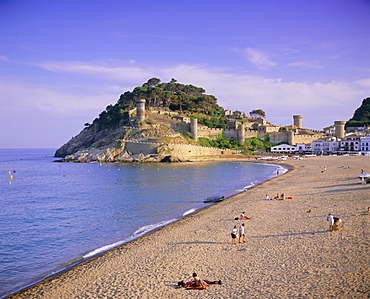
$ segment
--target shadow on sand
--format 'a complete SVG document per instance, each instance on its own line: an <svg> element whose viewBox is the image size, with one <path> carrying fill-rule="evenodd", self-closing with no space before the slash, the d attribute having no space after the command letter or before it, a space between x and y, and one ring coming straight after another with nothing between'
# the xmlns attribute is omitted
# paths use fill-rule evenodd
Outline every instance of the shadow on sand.
<svg viewBox="0 0 370 299"><path fill-rule="evenodd" d="M290 233L278 235L274 235L258 236L252 236L249 238L262 238L279 237L293 236L306 235L312 235L322 233L326 233L330 231L326 230L324 231L305 232L291 233Z"/></svg>

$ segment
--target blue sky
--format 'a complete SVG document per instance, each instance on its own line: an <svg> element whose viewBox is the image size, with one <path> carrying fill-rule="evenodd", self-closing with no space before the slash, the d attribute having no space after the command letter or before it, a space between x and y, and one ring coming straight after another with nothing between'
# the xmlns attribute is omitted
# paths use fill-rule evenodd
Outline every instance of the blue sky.
<svg viewBox="0 0 370 299"><path fill-rule="evenodd" d="M249 111L261 108L266 112L268 120L277 125L290 125L293 121L292 114L303 114L303 127L321 129L332 124L336 120L348 120L366 97L370 97L370 0L216 0L212 1L124 0L0 0L0 148L33 147L59 147L81 131L84 123L91 122L110 104L115 104L121 94L156 77L167 83L174 77L179 82L203 87L207 94L215 95L220 105L227 109Z"/></svg>

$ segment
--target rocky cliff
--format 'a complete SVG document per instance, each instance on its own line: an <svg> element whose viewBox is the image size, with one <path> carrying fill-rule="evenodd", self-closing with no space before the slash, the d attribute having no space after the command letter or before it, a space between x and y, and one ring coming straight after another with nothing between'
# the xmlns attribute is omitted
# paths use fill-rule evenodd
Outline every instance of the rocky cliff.
<svg viewBox="0 0 370 299"><path fill-rule="evenodd" d="M166 142L180 144L188 144L189 142L178 133L177 133L170 127L173 123L170 118L154 116L141 123L133 123L133 126L122 125L112 129L99 130L98 125L94 124L87 127L56 151L55 156L63 158L62 161L85 162L97 161L102 162L111 162L115 161L124 162L142 162L181 161L181 158L172 156L170 151L163 144ZM126 143L133 144L134 140L137 145L128 147ZM149 147L143 144L149 144Z"/></svg>

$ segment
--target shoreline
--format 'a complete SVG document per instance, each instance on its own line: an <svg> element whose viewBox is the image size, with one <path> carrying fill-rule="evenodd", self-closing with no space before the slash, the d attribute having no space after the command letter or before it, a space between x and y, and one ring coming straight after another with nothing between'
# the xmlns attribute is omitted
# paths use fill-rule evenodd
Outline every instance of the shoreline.
<svg viewBox="0 0 370 299"><path fill-rule="evenodd" d="M101 256L120 247L145 237L145 236L158 230L163 229L170 225L175 224L187 217L193 216L202 211L210 208L215 204L211 204L193 211L195 212L188 213L191 209L184 214L181 218L164 221L169 223L151 229L136 237L128 237L127 239L115 242L120 244L92 255L90 257L90 253L100 249L98 248L86 253L84 256L76 257L72 263L50 274L48 274L30 284L11 292L0 298L9 298L26 291L38 285L57 278L61 275L81 265ZM227 158L217 159L198 160L190 162L188 163L216 162L243 162L256 163L270 165L274 165L277 167L284 167L287 171L280 175L284 175L294 169L294 167L288 164L284 164L283 162L275 162L269 163L266 161L254 160L246 158L236 159L229 159ZM277 177L272 177L256 185L253 185L246 189L230 196L226 197L224 201L231 200L236 196L237 196L276 178ZM104 163L126 163L124 162L101 162ZM102 247L107 247L114 244L108 244ZM77 163L72 161L67 161L70 163ZM79 163L85 163L84 161ZM152 225L158 224L156 223Z"/></svg>
<svg viewBox="0 0 370 299"><path fill-rule="evenodd" d="M294 167L282 175L272 178L243 192L235 195L216 205L210 205L165 226L159 228L131 241L80 263L72 268L12 294L5 298L57 298L69 298L78 296L95 298L116 295L122 298L165 298L169 297L193 298L191 291L177 290L176 285L177 280L186 279L194 270L204 278L219 279L226 283L218 288L212 286L198 296L227 296L234 298L246 296L267 297L275 296L290 297L305 290L308 298L323 298L327 296L345 294L359 298L365 298L369 277L367 268L357 264L358 270L348 267L349 276L357 277L362 273L363 277L350 285L336 282L332 285L322 281L321 273L327 265L338 264L336 260L321 253L328 250L326 243L328 238L334 238L342 259L350 248L352 259L362 258L366 267L366 249L369 243L365 228L369 226L369 221L362 222L363 229L358 236L351 229L351 236L344 235L348 230L347 225L357 225L344 218L346 209L360 210L370 205L370 198L363 195L369 191L369 185L362 185L352 169L338 171L338 163L355 164L358 173L357 164L365 164L369 162L367 157L316 157L303 160L278 162L274 164ZM234 247L230 244L229 231L234 223L236 225L242 222L233 220L242 210L246 210L248 216L256 216L256 219L246 221L247 245ZM325 215L329 208L327 201L332 205L341 206L345 227L342 231L330 233L326 231ZM262 197L266 191L274 196L276 189L287 191L294 199L285 201L264 201ZM302 259L302 255L312 262L314 257L322 261L323 270L306 270L311 267ZM354 237L358 239L357 250L347 244ZM296 176L305 177L304 181L297 188ZM290 239L294 240L294 245L302 243L306 246L290 248ZM306 275L317 280L318 287L308 281ZM323 162L328 168L325 174L319 173ZM296 286L296 292L289 291L289 282ZM305 210L310 207L314 210L314 214L306 214ZM294 213L298 213L304 221L295 220ZM302 271L297 270L296 260L300 261ZM312 194L318 194L325 199L311 197ZM347 187L352 191L350 196L345 192ZM324 248L312 243L312 238ZM335 202L331 197L331 193L336 194ZM341 270L341 274L349 279L348 275ZM329 268L326 272L333 274L333 269ZM341 235L341 239L337 239L335 234ZM351 291L354 286L358 287L356 291ZM275 280L275 275L279 275L279 280ZM364 202L357 202L362 197Z"/></svg>

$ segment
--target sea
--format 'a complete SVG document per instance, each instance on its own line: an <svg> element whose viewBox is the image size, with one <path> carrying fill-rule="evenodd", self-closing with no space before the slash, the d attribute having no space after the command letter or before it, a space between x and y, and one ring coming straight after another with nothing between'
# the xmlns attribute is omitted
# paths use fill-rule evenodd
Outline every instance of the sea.
<svg viewBox="0 0 370 299"><path fill-rule="evenodd" d="M89 258L130 241L158 228L182 218L210 205L202 202L207 197L221 195L228 197L240 193L273 177L284 173L288 170L280 165L245 162L200 162L178 163L67 163L55 162L54 154L56 149L0 149L0 298L33 284Z"/></svg>

